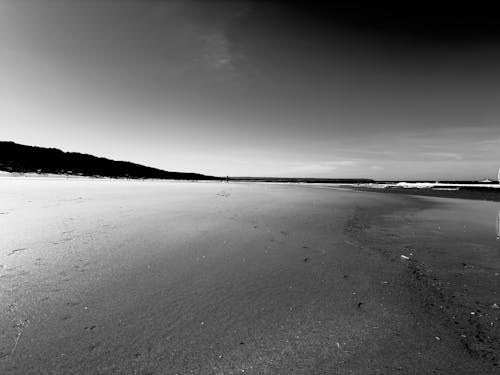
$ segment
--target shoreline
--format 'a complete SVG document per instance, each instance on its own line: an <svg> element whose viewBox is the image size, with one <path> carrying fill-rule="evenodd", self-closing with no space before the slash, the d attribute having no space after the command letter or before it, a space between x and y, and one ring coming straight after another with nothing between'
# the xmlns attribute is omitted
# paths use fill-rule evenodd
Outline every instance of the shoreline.
<svg viewBox="0 0 500 375"><path fill-rule="evenodd" d="M461 199L476 200L500 202L500 188L465 187L461 187L457 190L442 190L430 188L401 188L397 187L383 188L377 188L354 186L345 186L343 187L358 191L374 192L379 193L391 194L410 195L428 197Z"/></svg>
<svg viewBox="0 0 500 375"><path fill-rule="evenodd" d="M444 185L441 187L400 187L396 186L384 187L375 187L338 183L325 185L324 183L311 180L311 182L282 181L277 180L253 179L241 179L241 180L230 178L229 183L234 184L257 184L295 186L323 188L344 189L359 191L420 196L426 197L449 198L491 201L500 202L500 188L498 187L476 185ZM202 180L180 179L131 178L121 177L114 178L110 177L68 175L60 174L15 173L14 173L0 174L0 180L50 180L87 181L105 181L128 182L156 182L187 183L191 182L204 183L227 183L224 178Z"/></svg>

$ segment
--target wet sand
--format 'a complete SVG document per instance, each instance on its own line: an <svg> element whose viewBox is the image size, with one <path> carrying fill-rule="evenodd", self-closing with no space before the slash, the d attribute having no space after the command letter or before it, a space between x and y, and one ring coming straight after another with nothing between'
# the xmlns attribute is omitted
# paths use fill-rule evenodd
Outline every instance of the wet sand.
<svg viewBox="0 0 500 375"><path fill-rule="evenodd" d="M468 186L458 187L451 186L447 187L425 188L403 188L399 187L381 188L368 187L364 186L363 187L351 185L347 188L362 191L367 191L392 194L399 194L423 196L474 200L493 201L500 202L500 188L496 187Z"/></svg>
<svg viewBox="0 0 500 375"><path fill-rule="evenodd" d="M495 227L499 205L477 201L455 200L268 184L187 183L144 181L5 179L0 182L0 373L17 374L224 374L239 373L262 374L498 374L498 336L495 323L500 314L492 305L498 302L500 262Z"/></svg>

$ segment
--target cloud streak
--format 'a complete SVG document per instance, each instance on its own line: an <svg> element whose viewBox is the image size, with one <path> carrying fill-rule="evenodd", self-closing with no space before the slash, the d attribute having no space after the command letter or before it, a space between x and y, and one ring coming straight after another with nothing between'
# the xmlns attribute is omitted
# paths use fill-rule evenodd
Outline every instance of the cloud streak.
<svg viewBox="0 0 500 375"><path fill-rule="evenodd" d="M236 74L235 62L242 58L241 54L237 54L233 52L226 36L221 32L216 32L202 37L203 44L202 57L202 61L205 67L209 70L234 74Z"/></svg>
<svg viewBox="0 0 500 375"><path fill-rule="evenodd" d="M314 163L295 163L287 169L290 173L311 173L322 174L335 171L339 169L346 168L354 167L360 165L360 160L333 160L329 161L321 161Z"/></svg>

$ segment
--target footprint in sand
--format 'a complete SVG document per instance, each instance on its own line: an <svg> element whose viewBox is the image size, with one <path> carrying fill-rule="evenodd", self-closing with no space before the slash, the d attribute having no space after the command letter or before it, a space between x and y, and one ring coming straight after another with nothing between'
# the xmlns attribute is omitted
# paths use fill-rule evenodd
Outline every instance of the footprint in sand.
<svg viewBox="0 0 500 375"><path fill-rule="evenodd" d="M90 345L89 344L88 350L91 351L95 350L95 349L101 345L99 342L98 343L94 343Z"/></svg>
<svg viewBox="0 0 500 375"><path fill-rule="evenodd" d="M73 268L77 269L79 272L83 272L87 271L87 267L86 269L85 265L81 265L75 264L77 265L73 265Z"/></svg>
<svg viewBox="0 0 500 375"><path fill-rule="evenodd" d="M18 267L12 267L8 268L4 268L2 275L1 273L0 275L0 279L12 279L29 275L29 272Z"/></svg>
<svg viewBox="0 0 500 375"><path fill-rule="evenodd" d="M322 257L326 255L327 253L327 251L323 249L315 249L317 248L310 249L308 246L304 245L303 244L302 248L307 251L308 256L303 257L302 260L304 263L308 263L312 261L314 257L315 258L318 257Z"/></svg>
<svg viewBox="0 0 500 375"><path fill-rule="evenodd" d="M10 256L19 252L22 252L28 250L28 248L20 248L12 250L11 251L11 252L6 255L9 256Z"/></svg>

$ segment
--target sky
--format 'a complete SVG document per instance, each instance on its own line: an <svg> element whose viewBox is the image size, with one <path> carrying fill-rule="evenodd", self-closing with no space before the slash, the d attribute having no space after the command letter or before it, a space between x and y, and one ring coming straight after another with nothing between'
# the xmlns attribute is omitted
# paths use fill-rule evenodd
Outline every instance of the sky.
<svg viewBox="0 0 500 375"><path fill-rule="evenodd" d="M382 2L366 7L358 5L333 5L328 1L186 1L136 0L0 0L0 140L61 149L134 162L171 171L195 172L221 176L267 176L395 179L400 180L427 179L449 180L495 178L500 164L500 10L473 2L405 2L405 6Z"/></svg>

